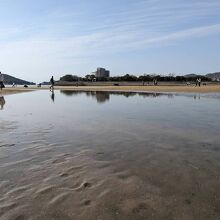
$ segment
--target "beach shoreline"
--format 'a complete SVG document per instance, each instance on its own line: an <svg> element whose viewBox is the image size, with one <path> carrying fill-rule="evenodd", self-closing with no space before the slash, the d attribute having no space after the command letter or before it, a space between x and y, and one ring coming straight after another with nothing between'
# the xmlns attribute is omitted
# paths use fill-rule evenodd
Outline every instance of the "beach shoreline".
<svg viewBox="0 0 220 220"><path fill-rule="evenodd" d="M118 92L116 91L123 92L153 92L158 93L156 92L185 93L220 93L220 85L210 85L198 87L192 86L174 85L170 86L166 85L153 86L149 85L143 86L138 86L134 85L136 86L55 86L55 90L59 90L78 91L113 91ZM8 95L22 92L31 91L45 90L49 90L49 86L43 86L39 88L35 86L31 86L28 88L19 87L13 88L7 87L1 91L0 90L0 95Z"/></svg>
<svg viewBox="0 0 220 220"><path fill-rule="evenodd" d="M18 88L6 88L2 90L0 90L0 96L11 95L18 94L16 93L30 92L35 90L32 89Z"/></svg>

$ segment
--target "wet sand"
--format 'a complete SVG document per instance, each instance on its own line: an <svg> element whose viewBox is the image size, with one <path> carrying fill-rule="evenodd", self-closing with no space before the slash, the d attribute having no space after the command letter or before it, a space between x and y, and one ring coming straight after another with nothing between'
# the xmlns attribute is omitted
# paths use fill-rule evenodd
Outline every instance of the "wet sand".
<svg viewBox="0 0 220 220"><path fill-rule="evenodd" d="M54 146L50 144L41 144L33 143L26 151L34 150L28 158L11 162L1 166L1 179L7 179L7 181L0 181L0 188L1 197L0 202L0 218L3 220L22 220L27 219L50 220L69 220L67 219L92 220L96 219L105 220L110 220L114 219L125 220L140 220L144 219L169 220L179 219L180 220L192 220L196 219L205 220L219 220L220 212L219 189L219 174L217 169L210 169L209 157L200 157L191 156L187 158L184 152L179 152L171 146L167 150L165 146L154 146L154 149L138 152L130 157L119 151L112 154L101 150L96 151L85 148L76 153L62 153L54 155L42 161L47 153L53 151ZM41 161L37 166L36 163L39 159ZM216 162L219 159L215 157ZM204 162L200 159L206 159Z"/></svg>
<svg viewBox="0 0 220 220"><path fill-rule="evenodd" d="M168 86L166 85L160 85L158 86L77 86L79 87L73 86L55 86L55 89L59 90L80 91L125 91L146 92L177 92L202 93L219 93L220 91L220 85L210 85L198 87L193 86L173 85ZM49 87L47 86L43 86L42 88L38 88L34 86L32 86L28 88L16 87L18 88L7 88L2 91L2 94L9 94L13 92L25 91L34 90L42 90L49 89Z"/></svg>
<svg viewBox="0 0 220 220"><path fill-rule="evenodd" d="M0 90L0 96L9 95L13 95L19 93L28 92L35 91L31 89L17 88L4 88L6 89Z"/></svg>
<svg viewBox="0 0 220 220"><path fill-rule="evenodd" d="M146 124L141 120L134 120L131 115L123 121L118 119L116 115L114 121L98 119L103 123L97 124L96 120L90 120L86 118L86 124L82 119L66 125L62 114L62 124L57 120L49 127L30 126L24 127L13 121L1 120L0 131L0 220L7 220L103 220L141 220L145 219L160 220L219 220L220 214L220 172L219 148L217 144L219 140L218 132L209 131L211 134L190 128L188 119L187 130L180 127L173 127L162 120L160 124L152 123L149 119ZM149 99L150 105L145 110L145 115L154 102L154 99ZM71 112L77 108L77 102L74 102ZM57 125L61 126L59 132L53 129ZM37 117L35 112L29 118ZM65 126L64 132L61 125ZM80 114L84 113L79 109ZM32 112L30 108L27 112ZM54 109L49 110L53 113Z"/></svg>

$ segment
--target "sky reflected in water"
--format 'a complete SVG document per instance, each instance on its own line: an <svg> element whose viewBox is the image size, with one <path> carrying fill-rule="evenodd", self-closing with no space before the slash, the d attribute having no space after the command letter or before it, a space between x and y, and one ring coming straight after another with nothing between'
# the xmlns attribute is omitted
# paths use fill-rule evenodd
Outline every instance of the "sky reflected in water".
<svg viewBox="0 0 220 220"><path fill-rule="evenodd" d="M99 208L101 204L106 207L114 205L115 209L104 212L103 219L112 219L113 210L119 210L120 219L140 219L144 216L153 216L157 219L162 219L167 210L171 210L173 217L178 218L180 213L188 213L189 217L201 215L201 219L211 215L216 220L219 216L218 202L219 197L220 149L220 138L219 134L220 126L220 100L218 94L182 94L119 92L84 92L62 91L38 91L0 97L0 191L4 198L2 202L11 202L10 192L23 185L32 193L29 197L36 195L29 202L29 208L34 215L40 212L32 210L42 188L42 181L48 187L55 186L57 194L61 196L67 189L78 191L85 180L91 181L85 185L95 184L88 195L81 193L82 201L86 197L91 197L93 193L98 196L94 198L96 202L90 207L95 219L100 215ZM86 216L89 209L82 206L79 214L74 213L78 219L87 219L81 216L82 212ZM17 195L18 205L26 202L22 200L28 194ZM43 200L46 207L53 201L49 195ZM79 202L74 191L71 198L71 202ZM130 207L139 203L134 212ZM108 188L108 197L102 198ZM5 188L1 188L1 182L6 183ZM66 212L74 216L70 208ZM81 167L78 171L70 167ZM66 199L63 203L67 208L69 203L65 203ZM154 198L153 202L146 198ZM10 215L6 211L2 215ZM71 185L77 180L76 186ZM154 206L154 211L148 208ZM129 210L127 214L123 210ZM142 194L148 196L143 198Z"/></svg>

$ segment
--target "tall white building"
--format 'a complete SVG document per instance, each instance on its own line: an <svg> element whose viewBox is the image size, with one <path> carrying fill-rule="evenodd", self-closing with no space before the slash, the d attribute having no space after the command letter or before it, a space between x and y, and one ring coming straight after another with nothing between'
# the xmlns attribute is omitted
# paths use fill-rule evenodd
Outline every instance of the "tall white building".
<svg viewBox="0 0 220 220"><path fill-rule="evenodd" d="M105 69L106 68L97 68L97 71L95 73L96 78L99 79L106 79L110 77L110 71Z"/></svg>

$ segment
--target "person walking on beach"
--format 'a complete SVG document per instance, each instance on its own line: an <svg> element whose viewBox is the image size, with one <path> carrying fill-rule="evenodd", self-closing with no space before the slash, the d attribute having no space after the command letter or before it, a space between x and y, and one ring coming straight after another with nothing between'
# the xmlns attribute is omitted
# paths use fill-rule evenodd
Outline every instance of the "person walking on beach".
<svg viewBox="0 0 220 220"><path fill-rule="evenodd" d="M199 78L198 81L198 85L200 88L201 84L201 78Z"/></svg>
<svg viewBox="0 0 220 220"><path fill-rule="evenodd" d="M51 83L50 90L54 90L54 86L55 82L54 81L54 77L52 76L50 80L50 85Z"/></svg>
<svg viewBox="0 0 220 220"><path fill-rule="evenodd" d="M198 83L198 79L197 77L195 86L197 87Z"/></svg>
<svg viewBox="0 0 220 220"><path fill-rule="evenodd" d="M18 84L14 83L12 85L13 89L15 87L17 87L17 85Z"/></svg>
<svg viewBox="0 0 220 220"><path fill-rule="evenodd" d="M2 73L0 71L0 89L3 90L1 89L5 88L4 84L3 80L4 82L4 77Z"/></svg>

